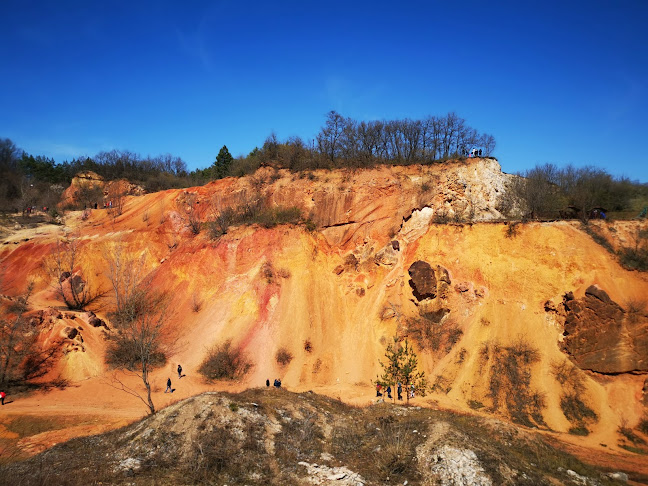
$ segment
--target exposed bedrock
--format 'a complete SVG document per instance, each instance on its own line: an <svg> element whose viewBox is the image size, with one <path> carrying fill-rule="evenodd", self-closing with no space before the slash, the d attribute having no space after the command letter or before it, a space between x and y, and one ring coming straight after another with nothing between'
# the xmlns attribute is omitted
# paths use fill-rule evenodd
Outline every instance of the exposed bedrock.
<svg viewBox="0 0 648 486"><path fill-rule="evenodd" d="M420 260L413 263L410 267L408 271L411 279L409 283L412 289L414 295L419 302L428 298L435 299L437 294L437 281L434 271L429 263Z"/></svg>
<svg viewBox="0 0 648 486"><path fill-rule="evenodd" d="M648 372L648 319L645 308L629 305L625 309L611 299L605 291L595 286L590 286L582 299L575 299L572 293L568 292L563 298L563 302L557 307L546 302L545 307L546 312L558 312L564 316L564 337L562 348L580 368L606 374L616 374L632 372Z"/></svg>

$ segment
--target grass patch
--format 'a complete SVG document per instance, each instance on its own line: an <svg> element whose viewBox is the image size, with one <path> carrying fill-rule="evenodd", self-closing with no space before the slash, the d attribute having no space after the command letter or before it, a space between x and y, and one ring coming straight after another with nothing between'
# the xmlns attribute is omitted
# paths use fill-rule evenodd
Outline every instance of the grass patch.
<svg viewBox="0 0 648 486"><path fill-rule="evenodd" d="M642 418L637 427L637 429L641 432L646 435L648 435L648 418L644 417L645 418Z"/></svg>
<svg viewBox="0 0 648 486"><path fill-rule="evenodd" d="M586 427L582 426L574 426L576 427L571 427L568 431L569 434L579 436L585 436L589 435L590 432Z"/></svg>
<svg viewBox="0 0 648 486"><path fill-rule="evenodd" d="M607 239L604 235L600 234L593 226L583 222L581 226L584 232L590 236L594 241L605 249L611 254L615 254L615 251L612 245Z"/></svg>
<svg viewBox="0 0 648 486"><path fill-rule="evenodd" d="M626 426L621 426L618 430L619 433L632 443L636 445L646 445L646 441L637 435L635 434L633 430Z"/></svg>
<svg viewBox="0 0 648 486"><path fill-rule="evenodd" d="M648 450L636 447L623 444L620 447L630 452L637 454L644 455L648 455Z"/></svg>
<svg viewBox="0 0 648 486"><path fill-rule="evenodd" d="M481 402L477 400L472 400L472 399L467 402L467 403L470 408L474 410L478 410L484 407L485 405Z"/></svg>
<svg viewBox="0 0 648 486"><path fill-rule="evenodd" d="M64 429L72 425L79 425L78 419L56 416L44 417L25 415L13 417L5 426L9 431L19 435L20 438L27 437L50 431Z"/></svg>
<svg viewBox="0 0 648 486"><path fill-rule="evenodd" d="M621 248L618 253L618 257L620 262L623 267L629 270L635 270L643 272L648 271L648 248Z"/></svg>

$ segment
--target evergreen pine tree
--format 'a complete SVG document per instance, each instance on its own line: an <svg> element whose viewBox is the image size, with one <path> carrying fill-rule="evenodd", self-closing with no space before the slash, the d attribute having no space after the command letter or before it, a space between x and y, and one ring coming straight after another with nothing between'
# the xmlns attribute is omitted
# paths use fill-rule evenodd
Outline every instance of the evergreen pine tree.
<svg viewBox="0 0 648 486"><path fill-rule="evenodd" d="M396 335L387 347L385 355L387 359L387 363L379 362L384 371L382 376L375 382L384 386L391 386L395 390L398 383L402 383L408 402L410 388L413 384L416 392L425 397L427 386L424 372L418 370L418 359L413 348L405 338L403 346Z"/></svg>
<svg viewBox="0 0 648 486"><path fill-rule="evenodd" d="M230 167L233 161L233 158L225 144L220 150L212 167L212 173L214 178L219 179L226 177L228 175Z"/></svg>

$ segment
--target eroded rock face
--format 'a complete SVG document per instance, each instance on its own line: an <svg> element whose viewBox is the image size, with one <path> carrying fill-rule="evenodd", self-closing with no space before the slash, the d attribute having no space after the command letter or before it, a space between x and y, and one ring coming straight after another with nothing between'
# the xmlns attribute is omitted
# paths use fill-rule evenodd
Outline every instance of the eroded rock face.
<svg viewBox="0 0 648 486"><path fill-rule="evenodd" d="M94 327L103 327L107 329L108 329L108 327L106 323L101 319L97 317L95 313L91 311L88 311L86 315L86 319L88 323Z"/></svg>
<svg viewBox="0 0 648 486"><path fill-rule="evenodd" d="M434 271L429 263L420 260L413 263L408 270L411 279L409 282L415 296L418 301L421 301L427 298L436 298L437 292L437 281Z"/></svg>
<svg viewBox="0 0 648 486"><path fill-rule="evenodd" d="M572 293L565 294L561 305L565 318L562 348L580 368L600 373L613 374L648 371L648 317L627 312L609 297L606 292L595 286L590 286L582 299L575 299Z"/></svg>
<svg viewBox="0 0 648 486"><path fill-rule="evenodd" d="M63 331L63 335L69 339L73 339L78 335L78 331L77 329L73 327L67 326Z"/></svg>

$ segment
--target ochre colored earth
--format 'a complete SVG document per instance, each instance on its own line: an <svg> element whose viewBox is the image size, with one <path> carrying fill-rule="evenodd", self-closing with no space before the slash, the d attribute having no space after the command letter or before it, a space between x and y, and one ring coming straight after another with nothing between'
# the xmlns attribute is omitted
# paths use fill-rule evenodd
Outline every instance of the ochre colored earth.
<svg viewBox="0 0 648 486"><path fill-rule="evenodd" d="M125 197L123 213L103 209L93 210L84 221L80 212L66 214L64 227L52 225L12 232L0 245L0 264L15 296L33 279L32 315L43 345L60 347L60 357L44 380L66 379L69 386L9 397L0 417L0 426L21 415L73 418L80 424L30 437L20 442L24 452L32 454L63 440L115 428L142 417L147 411L141 399L120 389L124 386L143 394L139 378L108 369L104 362L105 336L115 332L106 316L112 305L110 293L95 308L96 315L65 310L55 294L45 268L57 240L67 233L80 241L83 276L93 288L111 289L104 255L122 243L130 254L142 258L154 287L172 296L172 331L178 343L166 366L152 372L153 400L158 409L206 390L237 391L281 378L283 386L294 391L313 390L357 405L370 405L376 399L372 382L382 371L379 363L394 335L412 328L412 319L428 319L433 327L458 329L453 345L417 350L419 361L431 384L443 384L425 397L414 397L413 404L509 418L507 410L490 410L489 374L479 352L487 345L511 346L524 341L539 354L532 366L531 388L544 396L543 420L548 434L590 463L605 462L648 475L648 462L620 447L619 426L635 427L646 413L645 391L646 371L646 311L627 312L630 303L644 302L648 293L647 274L625 270L614 257L581 229L580 222L526 223L512 236L507 223L498 223L497 196L506 189L507 177L492 160L446 166L381 168L363 171L314 171L311 177L263 168L252 177L224 179L201 187ZM256 225L231 227L227 234L212 240L207 229L193 236L187 221L191 211L207 222L226 206L241 204L256 193L270 205L297 206L319 229L310 232L302 225L282 225L268 229ZM589 436L573 436L560 404L565 391L555 376L556 366L566 362L583 370L581 400L599 416L597 422L588 422ZM243 379L233 382L206 383L197 371L209 348L229 340L246 354L254 366ZM641 222L595 223L617 246L630 239ZM472 224L438 224L433 217L441 210L482 220ZM287 365L278 364L275 353L283 347L294 357ZM587 290L593 285L611 299L604 307L602 301ZM174 393L164 393L168 376L172 379ZM605 329L598 331L591 321L597 315ZM186 375L178 380L176 368L180 362ZM0 427L0 440L12 433Z"/></svg>

